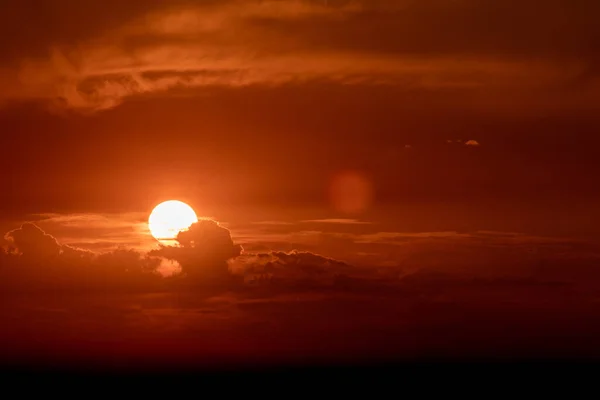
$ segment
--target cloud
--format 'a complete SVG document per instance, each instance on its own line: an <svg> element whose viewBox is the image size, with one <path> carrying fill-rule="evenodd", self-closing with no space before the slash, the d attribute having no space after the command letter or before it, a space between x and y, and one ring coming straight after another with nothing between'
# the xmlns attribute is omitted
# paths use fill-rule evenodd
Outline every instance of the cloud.
<svg viewBox="0 0 600 400"><path fill-rule="evenodd" d="M294 250L290 252L250 253L229 260L229 267L234 275L243 276L246 283L255 284L261 283L278 284L310 283L319 284L333 283L338 278L355 272L355 268L345 262L308 252Z"/></svg>
<svg viewBox="0 0 600 400"><path fill-rule="evenodd" d="M39 227L32 223L24 223L20 228L10 231L5 235L5 239L8 243L10 254L18 256L24 261L26 265L32 265L36 266L54 262L59 263L63 262L72 263L89 261L94 257L94 253L88 250L75 247L69 245L59 244L55 237L46 233Z"/></svg>
<svg viewBox="0 0 600 400"><path fill-rule="evenodd" d="M336 224L370 224L370 222L361 221L353 219L337 219L331 218L333 219L325 219L309 220L305 220L301 222L308 223L315 223Z"/></svg>
<svg viewBox="0 0 600 400"><path fill-rule="evenodd" d="M40 214L31 216L31 221L44 230L53 232L53 234L60 242L98 252L108 252L122 247L133 248L139 251L147 251L155 247L157 242L149 232L146 213L121 213L117 214L109 213L73 213L71 214Z"/></svg>
<svg viewBox="0 0 600 400"><path fill-rule="evenodd" d="M222 277L224 259L227 270L247 283L243 287L218 279L210 281L218 295L194 285L186 291L180 283L186 279L165 279L154 273L163 259L125 248L94 255L63 244L35 225L27 224L6 234L6 249L0 249L0 287L4 306L0 308L0 319L11 322L0 329L0 341L7 347L2 360L50 360L48 365L70 362L88 367L107 361L113 369L121 359L128 366L169 368L211 360L220 363L233 360L304 360L308 357L343 360L398 356L427 356L433 354L466 356L585 355L598 347L598 329L590 330L590 322L598 319L597 295L599 287L600 245L597 240L536 236L513 232L431 232L317 233L322 251L274 251L239 254L236 237L215 221L204 220L180 237L180 247L162 248L200 278L202 266L219 268L216 278ZM371 264L359 266L331 255L328 239L336 239L347 251L364 250ZM386 265L373 265L375 254L386 253ZM363 229L376 229L380 226L364 225ZM13 290L27 295L9 296ZM290 229L273 225L270 229Z"/></svg>
<svg viewBox="0 0 600 400"><path fill-rule="evenodd" d="M359 271L347 263L310 252L303 251L256 253L244 253L241 246L234 243L229 230L213 220L202 219L187 230L179 233L176 246L163 246L145 253L129 248L121 247L110 251L95 253L59 243L55 237L46 233L35 224L26 223L20 228L11 231L6 234L8 252L3 249L0 255L0 274L4 274L4 283L18 288L41 288L48 284L58 287L102 287L111 288L129 286L133 289L154 287L160 284L161 276L180 268L179 278L195 284L202 284L226 290L231 289L236 282L244 281L249 283L268 276L271 283L284 284L306 283L319 284L330 283L341 276ZM71 220L79 222L80 217Z"/></svg>
<svg viewBox="0 0 600 400"><path fill-rule="evenodd" d="M474 140L469 140L465 142L465 145L468 146L480 146L480 143L478 141Z"/></svg>
<svg viewBox="0 0 600 400"><path fill-rule="evenodd" d="M590 332L589 322L598 318L597 295L599 287L600 244L594 241L540 237L508 232L380 232L366 236L352 233L339 238L345 246L389 252L386 264L360 266L329 256L310 251L275 251L240 254L229 231L214 221L204 220L180 237L180 246L158 249L181 261L190 276L165 279L154 273L164 259L125 248L94 255L59 243L56 239L31 223L7 233L6 249L0 249L0 286L3 296L0 319L12 322L0 329L0 339L7 349L2 359L49 361L49 365L71 362L88 367L107 361L113 369L122 357L128 366L170 368L209 359L217 362L247 360L306 360L306 356L345 359L456 354L460 357L505 354L523 356L524 349L546 355L568 351L589 355L589 348L597 348L598 331ZM191 278L211 278L206 281L214 290L203 290L196 279L187 279ZM231 285L237 278L246 285ZM232 274L231 279L223 280L225 272ZM374 252L364 255L373 261Z"/></svg>
<svg viewBox="0 0 600 400"><path fill-rule="evenodd" d="M108 109L134 96L164 95L182 90L221 87L300 85L312 81L349 85L382 85L423 90L465 91L482 96L493 93L496 104L502 97L514 103L514 90L545 91L583 76L590 76L590 65L596 65L595 46L587 33L571 21L596 29L587 12L576 6L560 7L553 2L545 6L543 22L537 17L535 29L530 22L539 10L535 2L527 1L514 7L503 7L489 1L467 0L451 4L440 1L345 1L324 3L319 1L229 1L218 2L179 2L170 6L155 2L137 2L105 8L94 0L88 8L96 10L94 17L81 14L79 22L55 26L49 37L21 38L22 42L47 51L31 55L14 48L8 53L17 58L0 73L0 82L6 82L4 93L9 98L30 98L53 99L63 106L84 111ZM554 35L556 26L561 26L563 40L550 48L543 35ZM497 16L495 29L481 27L481 21L488 21L490 12ZM513 21L510 34L498 35L487 32L505 32L508 18ZM49 10L58 15L67 14L56 5ZM85 10L78 8L69 12L85 14ZM582 100L563 98L551 101L575 101Z"/></svg>
<svg viewBox="0 0 600 400"><path fill-rule="evenodd" d="M359 244L356 248L375 253L380 253L380 258L372 255L367 260L381 259L382 263L378 271L381 276L394 277L402 281L408 277L421 279L434 282L440 277L451 282L467 282L474 279L496 280L501 281L513 279L532 280L539 282L567 282L585 286L589 285L596 273L592 267L600 255L600 245L597 241L584 239L553 237L542 237L504 232L486 232L444 233L399 234L385 233L370 235L363 235L352 240Z"/></svg>
<svg viewBox="0 0 600 400"><path fill-rule="evenodd" d="M377 231L378 225L366 225L360 230L337 229L340 225L330 224L331 229L323 231L290 231L289 226L286 233L274 225L268 231L251 233L235 229L235 237L245 248L253 253L270 254L265 248L275 251L288 252L291 244L305 252L326 254L335 259L342 259L355 266L350 276L360 276L365 279L381 279L397 282L411 276L445 276L452 280L489 279L534 279L546 280L551 278L544 271L552 265L552 278L561 282L559 265L563 266L564 280L572 281L579 273L587 277L592 271L588 268L600 255L600 245L595 241L583 238L555 237L538 236L512 232L483 231L461 232L451 231L429 232L393 232ZM271 257L250 255L248 263L256 262L260 265L271 261ZM587 285L587 279L582 278L581 283ZM232 262L243 262L243 257Z"/></svg>
<svg viewBox="0 0 600 400"><path fill-rule="evenodd" d="M59 243L53 236L46 233L36 225L31 223L24 223L20 228L10 231L5 235L8 251L2 250L0 273L3 277L2 286L7 290L45 290L53 288L78 288L101 287L129 286L133 289L144 287L160 278L156 273L162 262L160 258L144 255L132 249L119 249L101 254Z"/></svg>
<svg viewBox="0 0 600 400"><path fill-rule="evenodd" d="M256 221L258 222L254 222L251 224L258 225L264 225L268 226L272 225L277 226L287 226L292 225L294 224L290 222L280 221Z"/></svg>
<svg viewBox="0 0 600 400"><path fill-rule="evenodd" d="M7 233L5 237L17 250L23 257L35 257L43 260L58 257L61 253L61 247L53 236L47 234L34 224L30 223L25 223L18 229L13 230Z"/></svg>
<svg viewBox="0 0 600 400"><path fill-rule="evenodd" d="M125 249L121 248L113 251L100 254L97 258L98 264L102 265L106 268L112 270L137 273L155 272L161 264L161 259L154 257L145 257L138 252L132 249Z"/></svg>
<svg viewBox="0 0 600 400"><path fill-rule="evenodd" d="M192 279L203 280L208 283L214 283L230 277L227 267L227 261L242 254L242 247L234 244L229 230L213 220L203 219L191 226L188 230L180 232L177 237L178 246L163 246L159 249L150 251L149 255L156 256L176 261L181 265L183 274Z"/></svg>
<svg viewBox="0 0 600 400"><path fill-rule="evenodd" d="M259 57L245 50L233 49L224 53L222 49L203 48L196 45L170 45L165 48L143 49L141 55L132 56L117 49L89 50L76 56L86 63L78 69L82 72L70 73L54 62L32 63L21 71L21 77L28 92L38 92L39 97L55 97L61 105L80 110L102 110L111 108L131 97L194 88L265 86L300 85L316 81L324 81L346 85L382 85L426 89L462 88L476 89L482 86L502 88L517 80L527 81L532 85L549 83L561 73L546 65L532 65L518 61L499 61L468 59L458 63L450 59L441 58L433 60L410 56L361 56L350 53L311 54L306 52L286 55L267 55ZM116 71L105 61L117 62L121 65ZM60 82L56 90L52 90L53 82ZM59 58L65 57L60 49Z"/></svg>
<svg viewBox="0 0 600 400"><path fill-rule="evenodd" d="M318 1L288 0L284 1L271 0L260 1L232 0L234 1L223 1L219 5L177 8L168 13L161 11L147 15L141 20L141 24L135 24L132 29L126 26L125 30L145 34L151 32L160 35L172 35L206 33L228 29L233 29L241 23L249 21L261 21L268 20L292 22L309 18L324 18L328 20L343 19L347 16L361 12L363 7L358 1L352 1L330 6Z"/></svg>
<svg viewBox="0 0 600 400"><path fill-rule="evenodd" d="M49 288L120 288L124 290L150 290L173 288L172 283L179 282L212 287L217 290L235 290L243 283L287 290L327 286L343 290L371 290L380 286L401 288L410 285L453 284L483 279L493 283L511 280L531 280L542 283L560 282L581 287L595 287L597 280L597 263L600 258L600 245L596 242L582 239L534 236L508 232L421 232L413 233L391 232L357 233L317 232L290 233L287 237L305 238L300 250L280 250L292 244L288 240L278 243L260 242L260 237L256 238L257 247L250 252L235 243L230 231L213 220L201 220L187 231L180 233L177 246L162 246L146 253L130 248L123 248L97 253L62 244L34 224L28 223L5 234L6 244L0 253L0 271L2 286L10 290L45 290ZM163 277L175 274L172 280Z"/></svg>
<svg viewBox="0 0 600 400"><path fill-rule="evenodd" d="M274 41L273 36L260 33L261 29L252 26L252 21L276 19L282 21L316 17L337 19L358 9L355 4L346 4L339 7L325 7L319 3L292 0L288 1L227 1L217 5L189 4L148 13L141 9L140 14L120 27L105 32L86 44L77 46L53 44L48 59L24 59L18 76L28 94L41 96L55 96L70 108L84 109L104 109L113 107L127 97L179 88L202 87L218 85L243 86L258 83L276 84L280 81L287 82L297 77L298 73L284 69L297 57L259 56L261 45ZM230 34L235 30L246 30L244 40Z"/></svg>

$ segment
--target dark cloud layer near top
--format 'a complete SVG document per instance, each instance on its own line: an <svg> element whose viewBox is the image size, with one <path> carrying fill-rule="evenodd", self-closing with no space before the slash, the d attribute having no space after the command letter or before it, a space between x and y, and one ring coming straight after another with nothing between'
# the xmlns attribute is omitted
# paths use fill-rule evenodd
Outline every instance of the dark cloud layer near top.
<svg viewBox="0 0 600 400"><path fill-rule="evenodd" d="M190 1L136 0L124 2L114 0L102 1L91 1L84 3L68 0L26 0L22 1L3 1L0 5L0 14L3 18L0 28L3 37L11 37L11 40L3 40L0 45L2 52L2 60L6 62L19 61L19 57L42 57L47 56L49 48L58 45L75 45L79 42L92 39L96 36L116 28L142 14L170 5L190 4Z"/></svg>
<svg viewBox="0 0 600 400"><path fill-rule="evenodd" d="M598 9L597 3L591 0L557 1L481 1L469 0L453 1L314 1L304 0L168 2L157 1L93 2L57 1L3 3L1 35L13 38L3 43L4 65L0 79L6 84L5 97L9 99L61 99L66 106L84 110L110 108L132 96L162 93L175 89L214 86L236 87L250 85L272 86L319 80L348 85L388 85L421 90L457 90L485 97L486 90L506 97L510 91L536 90L529 101L543 102L542 93L566 96L565 88L581 87L575 98L550 98L556 104L579 104L592 96L596 89L588 86L597 80L599 32L593 17Z"/></svg>
<svg viewBox="0 0 600 400"><path fill-rule="evenodd" d="M7 1L2 3L3 33L13 35L13 41L3 41L3 55L40 55L52 45L74 45L118 29L147 15L168 15L196 9L205 13L210 17L221 16L220 20L215 19L211 27L217 27L225 19L237 19L253 28L282 33L293 31L287 26L292 25L295 39L306 37L306 47L345 48L394 53L415 53L436 54L443 52L463 54L524 55L568 55L593 56L598 45L598 31L593 16L598 4L590 0L549 0L541 4L535 1L462 0L458 1L432 0L417 1L407 0L382 0L366 1L346 0L323 2L318 0L222 1L207 0L201 1L182 0L172 1L153 0L111 1L90 1L85 4L69 0L42 0L38 1ZM186 17L172 22L181 21L180 26L170 26L166 33L176 33L188 28ZM147 38L138 34L137 38L141 43ZM29 23L27 29L22 25L25 20ZM162 39L157 35L151 39ZM166 34L165 39L174 37Z"/></svg>

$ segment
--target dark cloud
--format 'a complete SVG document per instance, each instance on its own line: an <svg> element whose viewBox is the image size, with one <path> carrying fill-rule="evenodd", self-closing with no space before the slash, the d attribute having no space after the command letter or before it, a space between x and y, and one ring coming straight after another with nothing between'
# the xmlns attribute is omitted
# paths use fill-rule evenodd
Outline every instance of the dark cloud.
<svg viewBox="0 0 600 400"><path fill-rule="evenodd" d="M180 281L195 285L205 285L221 290L233 290L240 283L292 290L302 287L343 287L352 281L352 291L368 290L380 284L399 289L408 285L436 284L479 281L493 282L532 281L542 284L560 283L582 287L595 287L598 274L596 266L600 256L600 246L594 241L574 239L539 237L507 232L480 232L468 233L446 232L411 233L383 232L364 234L314 232L320 249L334 256L326 257L312 250L275 251L261 252L244 252L241 245L234 243L229 230L213 220L201 220L188 230L180 233L177 246L162 246L145 254L134 249L120 248L99 254L62 244L34 224L28 223L6 234L7 243L0 253L0 263L4 286L15 290L57 287L129 288L133 290L150 290L157 287L168 288L171 282ZM168 260L175 261L182 270L172 278L165 278L165 268L174 271Z"/></svg>
<svg viewBox="0 0 600 400"><path fill-rule="evenodd" d="M327 5L320 0L250 1L229 0L221 1L174 1L167 4L159 0L119 2L115 1L91 1L85 5L69 0L3 2L1 10L4 17L3 33L12 35L17 34L14 41L4 43L6 54L22 54L26 48L43 49L50 45L64 43L71 44L77 40L94 38L146 16L167 15L172 23L155 26L154 31L172 36L184 30L212 31L227 27L229 21L237 21L268 32L297 31L307 38L307 43L312 46L319 45L328 48L350 47L390 52L408 51L429 53L444 51L455 53L473 52L512 53L540 53L571 52L575 49L590 53L594 47L596 27L591 11L598 8L593 0L576 0L566 3L559 0L546 1L542 6L534 1L508 1L501 3L491 0L467 0L450 2L442 0L411 1L407 0L349 1L329 1ZM185 11L197 9L207 14L206 18L186 17ZM32 28L22 30L18 22L30 19ZM545 39L562 32L551 44ZM142 41L146 38L139 34L136 39ZM215 19L211 25L205 22L211 18ZM285 24L292 24L293 29L286 29ZM13 51L8 51L12 42ZM41 12L32 13L35 8ZM17 43L24 45L18 49Z"/></svg>
<svg viewBox="0 0 600 400"><path fill-rule="evenodd" d="M180 232L177 237L180 246L163 246L159 249L151 251L150 255L177 261L181 266L183 274L191 278L210 283L216 283L223 279L229 278L229 273L227 267L227 260L241 255L242 247L234 244L229 230L212 220L203 219L191 226L188 230Z"/></svg>
<svg viewBox="0 0 600 400"><path fill-rule="evenodd" d="M456 2L438 1L347 1L331 2L292 0L249 1L230 0L219 2L180 1L173 3L132 1L126 4L92 1L84 7L73 1L49 2L39 5L31 30L24 31L18 21L31 19L31 5L11 4L4 6L3 36L15 38L4 45L4 55L10 59L0 79L6 83L5 95L9 98L60 98L66 106L83 110L111 108L127 98L188 88L288 85L315 80L347 85L387 85L424 90L462 91L490 99L490 92L507 99L510 91L534 90L536 100L543 91L558 90L582 79L589 83L597 79L598 29L592 16L599 6L591 0L545 2L542 8L536 1L505 2L465 0Z"/></svg>
<svg viewBox="0 0 600 400"><path fill-rule="evenodd" d="M110 252L97 254L90 251L58 243L56 239L34 224L25 222L22 227L11 231L6 234L8 252L4 250L0 261L3 289L8 290L42 291L67 288L71 289L102 288L129 287L136 290L140 288L149 289L158 279L157 271L162 259L143 255L135 250L118 249Z"/></svg>
<svg viewBox="0 0 600 400"><path fill-rule="evenodd" d="M156 271L161 263L160 258L145 256L134 250L121 248L113 251L100 254L97 258L97 263L112 271L131 273L137 274L144 273L151 273Z"/></svg>
<svg viewBox="0 0 600 400"><path fill-rule="evenodd" d="M181 247L164 247L155 253L178 260L188 276L213 285L218 295L195 284L186 290L181 279L165 279L154 274L162 259L124 248L101 254L90 254L62 244L31 223L8 234L10 245L0 251L1 319L12 322L0 329L0 340L5 347L0 363L28 358L39 363L99 366L108 361L113 368L122 360L127 360L127 367L159 367L231 362L290 362L301 360L375 359L379 357L470 356L593 355L589 349L597 348L598 329L589 322L598 319L597 295L600 281L597 267L600 254L598 243L557 238L542 238L507 232L432 232L416 234L382 233L345 238L360 241L365 245L399 250L388 255L393 264L385 266L357 266L308 251L275 251L253 254L240 252L228 230L214 221L202 220L179 238ZM241 277L247 284L237 286L225 277ZM11 291L26 292L28 296L11 296Z"/></svg>
<svg viewBox="0 0 600 400"><path fill-rule="evenodd" d="M133 249L121 248L101 253L96 253L62 244L33 223L23 224L21 228L13 230L6 234L8 251L2 248L0 263L6 278L4 283L17 289L30 285L32 289L42 287L42 283L61 286L105 287L110 288L128 286L134 289L143 288L149 289L162 280L164 284L168 284L169 279L160 279L159 273L167 260L175 261L181 269L178 278L192 283L218 287L224 290L231 289L233 283L238 282L242 276L246 282L254 282L258 278L268 277L271 283L308 283L323 284L352 272L354 268L343 262L308 252L297 251L287 252L272 252L261 254L243 254L242 246L234 244L229 230L212 220L203 219L178 235L176 246L162 246L145 254Z"/></svg>
<svg viewBox="0 0 600 400"><path fill-rule="evenodd" d="M243 276L246 283L253 284L274 284L313 283L318 285L334 283L339 278L356 273L356 268L344 262L309 252L295 250L290 252L277 251L266 253L244 254L229 261L229 267L233 274Z"/></svg>
<svg viewBox="0 0 600 400"><path fill-rule="evenodd" d="M46 233L39 227L32 223L25 223L19 228L8 232L5 236L12 254L17 255L27 263L38 264L65 260L70 262L78 260L89 260L94 255L90 251L66 245L59 244L55 237Z"/></svg>
<svg viewBox="0 0 600 400"><path fill-rule="evenodd" d="M47 234L37 226L31 223L25 223L18 229L8 232L5 237L23 256L28 258L35 257L43 260L50 258L57 257L61 252L61 247L53 236Z"/></svg>
<svg viewBox="0 0 600 400"><path fill-rule="evenodd" d="M581 284L587 284L591 272L590 267L600 255L600 245L592 238L538 236L512 232L480 231L405 232L379 231L381 224L363 226L362 231L349 231L334 225L324 231L298 231L285 233L275 224L253 236L241 231L242 245L257 254L243 255L238 259L231 260L233 264L241 263L243 270L266 272L264 266L277 259L271 254L260 250L267 245L284 253L291 243L307 252L325 253L335 258L345 260L356 266L346 270L349 276L370 279L381 279L397 283L409 277L445 276L452 281L479 279L523 279L567 281L572 282L576 276L581 275ZM544 272L552 269L552 278ZM300 268L298 276L303 275Z"/></svg>

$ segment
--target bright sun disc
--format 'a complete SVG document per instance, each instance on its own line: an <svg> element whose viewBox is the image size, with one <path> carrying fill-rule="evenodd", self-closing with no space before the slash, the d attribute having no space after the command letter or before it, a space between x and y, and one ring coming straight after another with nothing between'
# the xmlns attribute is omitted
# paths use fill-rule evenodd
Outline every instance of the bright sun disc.
<svg viewBox="0 0 600 400"><path fill-rule="evenodd" d="M167 240L172 240L176 238L178 233L185 230L198 221L196 214L190 206L180 201L175 200L171 200L162 203L155 207L150 216L148 222L150 231L153 237L160 241Z"/></svg>

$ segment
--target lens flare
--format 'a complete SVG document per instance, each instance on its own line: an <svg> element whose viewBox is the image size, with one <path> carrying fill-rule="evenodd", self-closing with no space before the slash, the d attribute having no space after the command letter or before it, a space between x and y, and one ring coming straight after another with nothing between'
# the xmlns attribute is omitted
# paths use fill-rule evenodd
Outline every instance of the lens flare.
<svg viewBox="0 0 600 400"><path fill-rule="evenodd" d="M332 206L338 211L349 214L356 214L365 211L371 204L373 200L374 194L373 188L370 180L362 173L355 171L346 171L335 176L331 182L329 195Z"/></svg>

